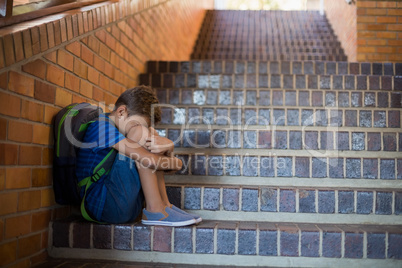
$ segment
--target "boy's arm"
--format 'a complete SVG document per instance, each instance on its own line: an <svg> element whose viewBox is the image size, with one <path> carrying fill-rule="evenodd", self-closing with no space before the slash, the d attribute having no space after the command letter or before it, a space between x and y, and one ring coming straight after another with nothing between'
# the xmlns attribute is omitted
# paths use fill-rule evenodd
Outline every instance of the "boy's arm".
<svg viewBox="0 0 402 268"><path fill-rule="evenodd" d="M122 140L118 143L113 146L116 149L121 153L128 156L142 165L149 168L159 170L180 170L182 166L181 160L175 157L171 156L165 156L158 154L153 153L144 148L146 141L150 135L150 131L145 127L138 125L139 126L132 127L127 134L127 138Z"/></svg>
<svg viewBox="0 0 402 268"><path fill-rule="evenodd" d="M150 126L149 131L150 136L146 139L145 148L151 152L154 153L159 154L163 154L169 156L174 153L173 152L174 148L174 143L170 140L167 138L159 136L156 130L152 127L151 128Z"/></svg>

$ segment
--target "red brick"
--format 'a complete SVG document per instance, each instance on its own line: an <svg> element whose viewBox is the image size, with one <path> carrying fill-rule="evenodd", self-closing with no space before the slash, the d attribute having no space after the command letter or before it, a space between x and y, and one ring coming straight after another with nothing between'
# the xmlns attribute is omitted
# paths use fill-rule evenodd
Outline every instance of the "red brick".
<svg viewBox="0 0 402 268"><path fill-rule="evenodd" d="M402 31L402 25L400 24L395 24L393 25L388 25L388 30L391 31Z"/></svg>
<svg viewBox="0 0 402 268"><path fill-rule="evenodd" d="M43 189L41 192L42 197L41 201L41 207L47 207L56 205L54 194L54 192L52 188L46 188L48 189Z"/></svg>
<svg viewBox="0 0 402 268"><path fill-rule="evenodd" d="M42 125L34 125L33 128L33 143L37 144L48 145L52 144L52 137L51 133L52 129L48 126Z"/></svg>
<svg viewBox="0 0 402 268"><path fill-rule="evenodd" d="M69 16L65 18L66 20L66 26L67 36L67 40L71 40L74 36L73 37L72 22L72 18L73 17Z"/></svg>
<svg viewBox="0 0 402 268"><path fill-rule="evenodd" d="M0 242L2 242L4 237L4 220L2 219L0 219ZM3 252L4 251L1 251L2 249L0 248L0 251Z"/></svg>
<svg viewBox="0 0 402 268"><path fill-rule="evenodd" d="M32 187L38 187L51 186L52 184L52 169L48 168L34 168L32 171Z"/></svg>
<svg viewBox="0 0 402 268"><path fill-rule="evenodd" d="M393 46L402 46L402 40L388 40L388 45Z"/></svg>
<svg viewBox="0 0 402 268"><path fill-rule="evenodd" d="M71 20L72 18L72 24L73 36L76 37L79 35L78 28L78 19L77 14L73 14L75 15L72 15Z"/></svg>
<svg viewBox="0 0 402 268"><path fill-rule="evenodd" d="M79 42L73 42L75 43L68 44L66 47L66 49L78 57L81 57L81 46Z"/></svg>
<svg viewBox="0 0 402 268"><path fill-rule="evenodd" d="M94 58L94 67L99 71L103 73L104 73L105 69L105 61L101 58L99 56L95 55Z"/></svg>
<svg viewBox="0 0 402 268"><path fill-rule="evenodd" d="M82 17L83 15L83 24L84 32L88 32L89 31L88 18L88 13L90 12L83 12Z"/></svg>
<svg viewBox="0 0 402 268"><path fill-rule="evenodd" d="M95 34L98 39L104 43L106 42L106 31L104 30L99 30L101 31L97 31Z"/></svg>
<svg viewBox="0 0 402 268"><path fill-rule="evenodd" d="M55 101L55 93L56 87L52 85L47 84L43 82L36 80L35 83L35 93L34 95L35 99L43 101L49 103L54 103Z"/></svg>
<svg viewBox="0 0 402 268"><path fill-rule="evenodd" d="M49 125L53 123L53 119L56 114L60 111L60 109L56 107L45 105L44 119L44 123L49 124Z"/></svg>
<svg viewBox="0 0 402 268"><path fill-rule="evenodd" d="M88 39L88 47L97 54L99 53L99 45L100 43L98 39L97 39L93 36L89 36Z"/></svg>
<svg viewBox="0 0 402 268"><path fill-rule="evenodd" d="M82 61L76 58L74 60L74 73L79 76L85 79L87 79L88 75L88 66Z"/></svg>
<svg viewBox="0 0 402 268"><path fill-rule="evenodd" d="M54 84L64 87L64 71L61 69L53 65L49 64L47 66L47 76L46 74L47 81L48 81Z"/></svg>
<svg viewBox="0 0 402 268"><path fill-rule="evenodd" d="M100 43L99 46L99 55L107 61L111 60L110 59L110 56L111 52L109 48L107 47L102 43Z"/></svg>
<svg viewBox="0 0 402 268"><path fill-rule="evenodd" d="M5 73L0 74L0 88L5 89L7 89L8 81L8 72L3 72Z"/></svg>
<svg viewBox="0 0 402 268"><path fill-rule="evenodd" d="M72 103L77 103L88 102L88 99L84 98L83 96L74 94L72 97Z"/></svg>
<svg viewBox="0 0 402 268"><path fill-rule="evenodd" d="M108 91L110 90L110 80L105 76L101 74L100 76L99 85L100 86L105 90Z"/></svg>
<svg viewBox="0 0 402 268"><path fill-rule="evenodd" d="M6 169L4 168L0 168L0 189L2 192L5 188L5 179ZM0 241L2 240L1 237L2 232L0 230Z"/></svg>
<svg viewBox="0 0 402 268"><path fill-rule="evenodd" d="M18 248L18 256L19 258L23 258L34 254L40 251L41 249L41 235L40 233L38 234L30 235L30 236L22 238L19 239Z"/></svg>
<svg viewBox="0 0 402 268"><path fill-rule="evenodd" d="M0 140L6 140L7 136L7 119L3 118L0 117Z"/></svg>
<svg viewBox="0 0 402 268"><path fill-rule="evenodd" d="M92 13L93 15L93 10L90 10L88 13L88 31L92 31L94 29L93 22L93 17Z"/></svg>
<svg viewBox="0 0 402 268"><path fill-rule="evenodd" d="M383 16L387 14L387 10L385 9L376 9L372 8L374 9L366 9L366 14L369 15L378 15Z"/></svg>
<svg viewBox="0 0 402 268"><path fill-rule="evenodd" d="M48 41L46 25L45 24L41 24L43 25L38 26L39 30L40 46L41 52L45 52L48 48Z"/></svg>
<svg viewBox="0 0 402 268"><path fill-rule="evenodd" d="M58 56L57 59L57 64L70 71L73 71L73 66L74 68L73 62L74 64L74 58L72 55L65 51L60 49L60 50L57 51Z"/></svg>
<svg viewBox="0 0 402 268"><path fill-rule="evenodd" d="M33 127L32 124L25 123L23 122L17 121L11 120L13 121L9 121L8 134L8 140L12 140L13 141L29 143L32 142Z"/></svg>
<svg viewBox="0 0 402 268"><path fill-rule="evenodd" d="M29 168L24 168L18 167L20 168L7 168L6 171L6 189L14 189L29 188L31 185L31 169Z"/></svg>
<svg viewBox="0 0 402 268"><path fill-rule="evenodd" d="M40 53L40 42L39 29L38 27L34 27L30 29L32 41L32 50L34 55Z"/></svg>
<svg viewBox="0 0 402 268"><path fill-rule="evenodd" d="M53 164L53 150L52 148L48 148L44 147L42 153L42 166L48 166Z"/></svg>
<svg viewBox="0 0 402 268"><path fill-rule="evenodd" d="M89 83L84 80L81 81L80 93L85 96L89 98L92 98L93 94L93 86Z"/></svg>
<svg viewBox="0 0 402 268"><path fill-rule="evenodd" d="M381 16L383 17L377 17L377 23L384 23L386 24L391 23L395 23L397 22L397 18L395 17L385 16Z"/></svg>
<svg viewBox="0 0 402 268"><path fill-rule="evenodd" d="M83 35L84 34L84 30L83 19L82 13L78 13L77 16L78 31L79 35Z"/></svg>
<svg viewBox="0 0 402 268"><path fill-rule="evenodd" d="M34 191L30 190L32 191L27 191L19 193L18 202L18 210L19 212L37 209L40 208L41 204L41 192L37 190Z"/></svg>
<svg viewBox="0 0 402 268"><path fill-rule="evenodd" d="M402 16L402 9L385 9L386 12L387 10L388 16Z"/></svg>
<svg viewBox="0 0 402 268"><path fill-rule="evenodd" d="M18 197L18 193L16 192L2 192L4 193L0 193L0 202L2 205L0 208L0 215L5 215L17 212Z"/></svg>
<svg viewBox="0 0 402 268"><path fill-rule="evenodd" d="M22 70L25 72L35 76L39 78L44 79L46 74L46 63L43 61L39 59L36 60L31 62L30 62L22 66Z"/></svg>
<svg viewBox="0 0 402 268"><path fill-rule="evenodd" d="M5 224L6 235L6 239L20 236L28 234L31 230L31 216L29 213L28 215L16 216L17 217L7 218Z"/></svg>
<svg viewBox="0 0 402 268"><path fill-rule="evenodd" d="M7 115L14 117L19 117L20 115L21 103L21 99L17 97L1 92L0 93L0 114Z"/></svg>
<svg viewBox="0 0 402 268"><path fill-rule="evenodd" d="M8 144L0 143L0 164L3 165L16 165L18 162L18 149L19 151L18 145L14 144Z"/></svg>
<svg viewBox="0 0 402 268"><path fill-rule="evenodd" d="M2 252L2 254L0 256L0 266L4 267L4 266L13 262L17 259L17 242L15 239L14 241L8 242L0 245L0 252Z"/></svg>
<svg viewBox="0 0 402 268"><path fill-rule="evenodd" d="M4 45L4 51L8 52L6 53L5 54L5 62L6 66L9 66L15 63L15 62L14 43L12 35L8 34L10 35L6 35L3 37Z"/></svg>
<svg viewBox="0 0 402 268"><path fill-rule="evenodd" d="M60 19L60 27L61 41L62 43L67 41L67 33L66 22L65 18L61 18L63 19Z"/></svg>
<svg viewBox="0 0 402 268"><path fill-rule="evenodd" d="M21 113L21 115L22 117L31 121L42 122L43 120L44 112L43 105L35 102L33 102L26 100L22 100Z"/></svg>
<svg viewBox="0 0 402 268"><path fill-rule="evenodd" d="M93 83L97 85L99 84L99 75L100 75L98 71L91 67L89 67L88 70L88 80Z"/></svg>
<svg viewBox="0 0 402 268"><path fill-rule="evenodd" d="M58 106L63 107L67 106L72 103L72 94L69 92L60 88L58 88L56 89L56 93L55 104Z"/></svg>
<svg viewBox="0 0 402 268"><path fill-rule="evenodd" d="M94 63L94 55L92 51L85 46L82 45L81 48L82 60L86 62L87 63L92 66Z"/></svg>
<svg viewBox="0 0 402 268"><path fill-rule="evenodd" d="M80 79L76 76L74 74L66 73L65 76L65 87L76 92L79 92L80 84Z"/></svg>
<svg viewBox="0 0 402 268"><path fill-rule="evenodd" d="M397 7L397 3L394 1L388 1L380 2L382 1L377 1L377 7L380 8L395 8Z"/></svg>
<svg viewBox="0 0 402 268"><path fill-rule="evenodd" d="M24 49L22 37L22 33L20 32L15 32L13 35L14 44L14 48L16 60L16 62L18 62L24 59Z"/></svg>
<svg viewBox="0 0 402 268"><path fill-rule="evenodd" d="M385 31L387 27L387 25L381 24L371 24L367 25L367 30L372 31Z"/></svg>
<svg viewBox="0 0 402 268"><path fill-rule="evenodd" d="M93 87L93 99L99 102L104 101L104 93L101 89L97 87Z"/></svg>
<svg viewBox="0 0 402 268"><path fill-rule="evenodd" d="M54 23L53 21L54 30L55 44L56 46L61 44L61 30L60 21L55 21Z"/></svg>
<svg viewBox="0 0 402 268"><path fill-rule="evenodd" d="M48 228L49 223L51 219L51 211L47 210L45 211L43 211L35 213L32 216L32 232L34 232L44 230Z"/></svg>
<svg viewBox="0 0 402 268"><path fill-rule="evenodd" d="M48 41L48 47L51 48L55 46L54 30L53 23L51 22L46 24L47 33Z"/></svg>
<svg viewBox="0 0 402 268"><path fill-rule="evenodd" d="M31 146L21 145L19 151L19 165L40 165L41 163L41 157L42 151L41 147L35 146Z"/></svg>
<svg viewBox="0 0 402 268"><path fill-rule="evenodd" d="M29 77L13 71L10 71L9 75L9 79L8 86L9 90L13 91L17 93L31 97L35 96L34 95L34 79L33 79Z"/></svg>
<svg viewBox="0 0 402 268"><path fill-rule="evenodd" d="M386 46L388 47L377 47L377 52L380 53L396 53L397 51L396 47L390 47Z"/></svg>
<svg viewBox="0 0 402 268"><path fill-rule="evenodd" d="M57 52L55 51L51 51L53 52L47 53L48 54L44 55L44 59L45 58L54 63L58 62L57 61Z"/></svg>
<svg viewBox="0 0 402 268"><path fill-rule="evenodd" d="M397 38L396 37L396 33L390 32L377 32L377 35L376 33L377 38L393 39Z"/></svg>
<svg viewBox="0 0 402 268"><path fill-rule="evenodd" d="M4 68L5 66L5 59L3 51L4 52L3 38L0 38L0 68Z"/></svg>

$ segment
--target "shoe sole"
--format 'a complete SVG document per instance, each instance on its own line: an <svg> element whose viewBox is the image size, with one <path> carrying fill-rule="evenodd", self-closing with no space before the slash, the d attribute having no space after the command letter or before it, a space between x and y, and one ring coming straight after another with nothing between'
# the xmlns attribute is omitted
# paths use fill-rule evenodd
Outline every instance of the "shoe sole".
<svg viewBox="0 0 402 268"><path fill-rule="evenodd" d="M161 221L156 221L144 220L140 221L145 225L151 225L168 226L177 227L190 225L196 223L196 220L194 219L190 220L177 222Z"/></svg>

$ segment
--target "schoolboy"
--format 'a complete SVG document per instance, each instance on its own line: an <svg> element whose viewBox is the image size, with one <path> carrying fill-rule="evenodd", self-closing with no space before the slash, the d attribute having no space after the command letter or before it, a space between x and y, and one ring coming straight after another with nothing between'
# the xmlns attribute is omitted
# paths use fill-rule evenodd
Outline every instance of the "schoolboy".
<svg viewBox="0 0 402 268"><path fill-rule="evenodd" d="M97 144L91 148L81 148L78 153L77 168L77 176L79 181L89 176L94 169L112 148L118 151L116 158L110 172L91 185L86 194L85 206L88 213L98 221L112 223L124 223L134 221L140 213L145 198L145 205L142 216L142 223L150 225L183 226L201 222L200 217L184 212L170 203L167 196L163 172L180 170L182 166L181 160L173 156L174 143L168 139L159 136L155 130L151 127L151 123L158 123L161 119L161 113L156 95L152 87L140 86L125 91L117 100L113 111L109 114L101 114L98 120L89 126L85 135L84 142ZM80 193L83 197L83 189Z"/></svg>

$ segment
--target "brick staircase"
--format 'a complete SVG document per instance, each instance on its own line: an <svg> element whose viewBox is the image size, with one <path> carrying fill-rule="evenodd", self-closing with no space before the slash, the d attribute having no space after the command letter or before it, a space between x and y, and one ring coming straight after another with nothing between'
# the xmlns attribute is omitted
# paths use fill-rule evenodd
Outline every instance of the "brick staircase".
<svg viewBox="0 0 402 268"><path fill-rule="evenodd" d="M141 84L148 84L157 89L163 112L162 124L157 129L159 133L175 141L176 151L185 164L183 170L167 178L168 192L171 202L177 206L202 216L204 221L196 226L174 228L145 226L139 223L116 225L100 225L87 223L77 216L51 223L49 255L56 257L106 259L130 261L236 266L319 267L359 266L380 267L402 267L402 142L401 117L402 64L382 63L352 63L340 61L346 59L326 19L313 12L252 11L208 11L193 54L193 60L186 62L149 62L147 73L140 75Z"/></svg>

